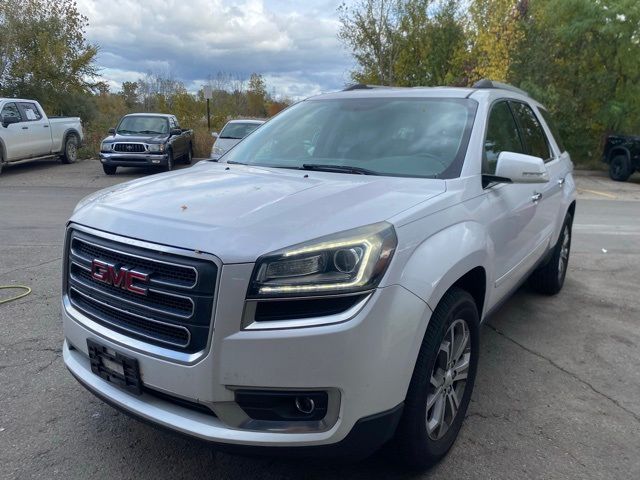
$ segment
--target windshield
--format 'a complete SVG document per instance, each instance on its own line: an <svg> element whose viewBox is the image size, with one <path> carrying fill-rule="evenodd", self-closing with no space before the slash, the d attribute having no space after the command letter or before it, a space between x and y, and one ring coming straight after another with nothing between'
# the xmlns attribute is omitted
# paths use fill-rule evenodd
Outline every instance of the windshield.
<svg viewBox="0 0 640 480"><path fill-rule="evenodd" d="M460 175L477 103L471 99L413 98L377 98L351 99L308 100L295 105L274 118L223 157L224 162L287 168L311 169L398 176L454 178Z"/></svg>
<svg viewBox="0 0 640 480"><path fill-rule="evenodd" d="M160 134L168 134L169 130L168 120L164 117L150 116L125 116L121 121L117 129L117 133L123 135L128 135L145 134L149 135Z"/></svg>
<svg viewBox="0 0 640 480"><path fill-rule="evenodd" d="M236 122L232 123L227 123L223 129L220 134L220 138L241 139L248 135L261 125L256 123L239 123Z"/></svg>

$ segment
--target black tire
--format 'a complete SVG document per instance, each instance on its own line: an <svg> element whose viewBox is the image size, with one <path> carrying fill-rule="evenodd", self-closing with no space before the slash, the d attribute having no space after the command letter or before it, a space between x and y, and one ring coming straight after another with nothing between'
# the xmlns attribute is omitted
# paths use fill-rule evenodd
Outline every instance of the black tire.
<svg viewBox="0 0 640 480"><path fill-rule="evenodd" d="M0 174L1 174L5 163L4 161L4 157L0 147Z"/></svg>
<svg viewBox="0 0 640 480"><path fill-rule="evenodd" d="M117 170L117 166L107 165L103 165L103 170L106 175L113 175L115 174Z"/></svg>
<svg viewBox="0 0 640 480"><path fill-rule="evenodd" d="M185 155L183 160L184 164L189 165L192 163L193 155L193 148L191 144L190 144L187 152Z"/></svg>
<svg viewBox="0 0 640 480"><path fill-rule="evenodd" d="M69 135L65 140L63 152L61 159L63 164L71 164L77 162L78 152L78 148L79 144L78 137L74 135Z"/></svg>
<svg viewBox="0 0 640 480"><path fill-rule="evenodd" d="M572 232L572 215L567 213L560 235L549 260L533 272L529 279L529 283L532 288L539 293L547 295L555 295L562 289L566 275L570 253Z"/></svg>
<svg viewBox="0 0 640 480"><path fill-rule="evenodd" d="M424 469L434 464L445 455L455 442L463 421L472 393L477 369L479 350L479 316L477 307L472 296L464 290L454 287L446 293L433 313L423 340L406 398L402 417L391 446L401 462L413 468ZM468 325L468 338L469 354L466 380L456 380L454 375L448 379L453 382L465 382L448 384L463 386L461 399L456 413L452 415L447 429L440 438L432 439L434 432L429 431L427 424L430 412L434 415L435 403L429 408L428 399L440 396L444 386L444 408L451 408L447 394L446 381L438 388L431 382L444 354L440 347L453 324L459 325L461 319Z"/></svg>
<svg viewBox="0 0 640 480"><path fill-rule="evenodd" d="M617 154L610 160L609 171L610 178L615 181L619 181L622 182L627 181L632 174L634 170L629 159L628 155L620 153L622 154Z"/></svg>
<svg viewBox="0 0 640 480"><path fill-rule="evenodd" d="M166 171L172 171L175 165L174 159L173 152L172 150L169 150L167 154L167 163L164 167L165 172Z"/></svg>

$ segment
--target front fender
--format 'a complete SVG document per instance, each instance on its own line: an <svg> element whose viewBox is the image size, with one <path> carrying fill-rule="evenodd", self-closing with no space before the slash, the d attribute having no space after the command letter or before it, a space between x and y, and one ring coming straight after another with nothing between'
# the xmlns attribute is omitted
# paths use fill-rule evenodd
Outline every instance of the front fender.
<svg viewBox="0 0 640 480"><path fill-rule="evenodd" d="M494 254L494 248L484 227L477 222L465 221L448 227L439 231L422 242L409 252L405 249L399 252L400 260L404 266L394 280L425 301L431 309L435 308L447 290L463 276L476 267L484 267L488 285L493 277L492 263L490 259ZM420 232L409 232L403 230L424 227L424 225L410 224L398 230L398 235L407 234L411 236ZM488 289L485 288L485 306Z"/></svg>

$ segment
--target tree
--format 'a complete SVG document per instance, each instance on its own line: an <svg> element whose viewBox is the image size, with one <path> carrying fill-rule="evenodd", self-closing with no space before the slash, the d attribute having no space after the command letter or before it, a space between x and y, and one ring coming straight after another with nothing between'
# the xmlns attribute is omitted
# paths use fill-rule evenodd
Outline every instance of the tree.
<svg viewBox="0 0 640 480"><path fill-rule="evenodd" d="M640 11L640 4L635 0L566 0L559 2L548 0L529 1L529 9L523 23L524 39L514 56L509 76L510 81L521 86L546 105L559 124L561 132L575 162L598 165L605 135L612 132L636 134L640 131Z"/></svg>
<svg viewBox="0 0 640 480"><path fill-rule="evenodd" d="M500 81L507 81L514 56L519 49L524 37L522 19L528 7L528 0L474 0L469 10L471 23L470 32L472 36L472 44L471 55L475 65L473 69L472 82L484 78Z"/></svg>
<svg viewBox="0 0 640 480"><path fill-rule="evenodd" d="M267 115L266 107L267 93L266 88L266 84L262 75L256 73L252 73L249 80L247 92L247 112L250 116L259 117L263 117Z"/></svg>
<svg viewBox="0 0 640 480"><path fill-rule="evenodd" d="M466 77L464 58L466 54L466 32L460 16L461 7L458 0L450 0L434 3L430 0L413 0L407 2L402 10L400 22L401 39L399 43L399 51L394 69L397 86L427 86L465 83Z"/></svg>
<svg viewBox="0 0 640 480"><path fill-rule="evenodd" d="M122 83L121 90L121 95L127 108L132 109L138 105L138 88L139 86L137 82L132 82L126 81Z"/></svg>
<svg viewBox="0 0 640 480"><path fill-rule="evenodd" d="M50 112L73 113L64 110L65 97L71 95L85 95L98 85L94 80L97 75L97 68L94 62L98 50L96 46L88 43L85 38L85 29L87 25L87 18L79 13L74 0L1 0L0 5L0 30L2 34L0 45L0 94L7 96L20 96L38 99Z"/></svg>
<svg viewBox="0 0 640 480"><path fill-rule="evenodd" d="M339 39L350 49L360 69L352 72L352 79L360 83L370 83L384 85L394 85L396 81L396 63L400 50L401 36L401 20L404 4L403 0L359 0L352 8L344 2L338 9L341 25L338 35Z"/></svg>

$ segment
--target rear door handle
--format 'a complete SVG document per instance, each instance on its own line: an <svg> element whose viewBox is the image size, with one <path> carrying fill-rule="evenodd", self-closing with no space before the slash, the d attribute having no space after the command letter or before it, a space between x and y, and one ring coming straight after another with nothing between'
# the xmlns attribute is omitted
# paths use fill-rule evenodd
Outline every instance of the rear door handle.
<svg viewBox="0 0 640 480"><path fill-rule="evenodd" d="M45 128L49 128L49 125L46 124L42 126Z"/></svg>
<svg viewBox="0 0 640 480"><path fill-rule="evenodd" d="M28 126L27 126L20 127L24 130L28 130L29 127Z"/></svg>
<svg viewBox="0 0 640 480"><path fill-rule="evenodd" d="M537 192L533 194L531 198L534 203L537 203L542 197L542 193Z"/></svg>

